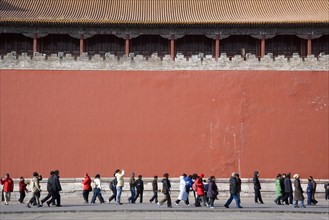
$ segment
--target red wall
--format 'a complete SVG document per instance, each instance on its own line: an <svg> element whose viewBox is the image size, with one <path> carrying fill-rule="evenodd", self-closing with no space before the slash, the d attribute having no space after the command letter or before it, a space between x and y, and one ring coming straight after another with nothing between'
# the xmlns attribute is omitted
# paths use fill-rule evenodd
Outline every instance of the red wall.
<svg viewBox="0 0 329 220"><path fill-rule="evenodd" d="M116 168L125 168L127 172L134 171L145 176L161 175L168 171L173 177L183 173L204 172L207 176L228 177L232 171L239 171L242 177L251 177L254 170L259 170L263 177L273 178L279 172L299 173L303 179L311 174L316 178L329 178L328 145L328 72L294 71L63 71L1 70L1 175L8 171L13 177L25 176L29 177L35 169L47 177L50 169L60 169L62 177L81 177L87 170L92 176L99 172L102 176L111 176Z"/></svg>

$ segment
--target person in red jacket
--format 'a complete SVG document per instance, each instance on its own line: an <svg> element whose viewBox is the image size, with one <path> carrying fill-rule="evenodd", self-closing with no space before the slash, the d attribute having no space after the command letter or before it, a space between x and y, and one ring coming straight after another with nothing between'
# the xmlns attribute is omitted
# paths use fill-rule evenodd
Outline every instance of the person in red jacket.
<svg viewBox="0 0 329 220"><path fill-rule="evenodd" d="M202 178L204 177L204 173L203 175L202 173L198 175L198 177L194 183L196 187L196 192L197 196L195 205L196 207L200 207L201 206L200 203L202 199L203 205L204 206L206 206L206 202L204 196L204 186Z"/></svg>
<svg viewBox="0 0 329 220"><path fill-rule="evenodd" d="M9 174L7 173L4 178L1 179L1 184L4 185L3 188L5 200L5 205L9 205L10 198L11 194L12 191L13 193L14 184L12 179L11 179Z"/></svg>
<svg viewBox="0 0 329 220"><path fill-rule="evenodd" d="M21 203L23 203L23 201L25 197L27 192L28 192L27 187L27 183L26 185L25 181L23 177L20 177L19 188L20 197L18 201Z"/></svg>
<svg viewBox="0 0 329 220"><path fill-rule="evenodd" d="M88 173L85 174L85 178L86 179L82 180L83 188L83 197L85 201L86 204L90 203L88 201L89 193L92 189L91 188L91 179L88 174Z"/></svg>

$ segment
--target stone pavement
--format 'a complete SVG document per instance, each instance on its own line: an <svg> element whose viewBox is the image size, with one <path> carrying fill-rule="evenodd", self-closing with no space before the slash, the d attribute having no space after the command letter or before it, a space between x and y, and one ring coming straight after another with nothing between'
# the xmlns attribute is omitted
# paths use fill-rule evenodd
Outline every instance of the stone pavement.
<svg viewBox="0 0 329 220"><path fill-rule="evenodd" d="M155 204L146 203L140 204L131 204L125 203L121 206L114 203L108 204L83 204L82 199L74 198L63 199L63 207L48 207L46 206L38 208L36 207L28 208L23 204L13 201L8 207L2 203L0 207L1 211L0 220L7 219L300 219L329 220L329 202L321 199L316 206L310 206L304 209L283 205L279 206L274 204L273 200L265 199L265 204L254 204L252 198L245 198L242 201L243 209L235 209L234 200L228 210L222 205L226 202L226 198L221 198L215 202L215 209L210 209L206 207L197 208L192 205L188 207L183 204L177 206L173 203L173 208L168 208L164 205L160 208Z"/></svg>

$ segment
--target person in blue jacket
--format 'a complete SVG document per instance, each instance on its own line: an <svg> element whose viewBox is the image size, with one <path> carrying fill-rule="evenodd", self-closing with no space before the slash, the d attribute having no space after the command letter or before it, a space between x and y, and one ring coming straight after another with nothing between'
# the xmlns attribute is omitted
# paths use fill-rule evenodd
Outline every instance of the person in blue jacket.
<svg viewBox="0 0 329 220"><path fill-rule="evenodd" d="M312 179L310 178L308 178L308 183L306 192L307 194L307 205L311 205L312 203L312 194L313 190Z"/></svg>

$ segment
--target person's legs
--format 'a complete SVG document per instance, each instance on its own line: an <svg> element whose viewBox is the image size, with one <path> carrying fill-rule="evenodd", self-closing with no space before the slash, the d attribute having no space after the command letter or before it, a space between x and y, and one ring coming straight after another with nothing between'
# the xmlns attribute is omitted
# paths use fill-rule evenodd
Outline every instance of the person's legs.
<svg viewBox="0 0 329 220"><path fill-rule="evenodd" d="M115 189L117 190L116 201L118 204L121 204L121 199L122 187L119 186Z"/></svg>
<svg viewBox="0 0 329 220"><path fill-rule="evenodd" d="M231 203L233 199L233 195L231 193L230 196L228 200L227 201L224 206L228 208Z"/></svg>
<svg viewBox="0 0 329 220"><path fill-rule="evenodd" d="M88 198L89 190L83 190L83 194L82 192L85 203L88 203Z"/></svg>
<svg viewBox="0 0 329 220"><path fill-rule="evenodd" d="M6 201L4 201L6 205L8 205L10 200L10 192L4 192L4 200Z"/></svg>
<svg viewBox="0 0 329 220"><path fill-rule="evenodd" d="M236 206L238 208L242 208L239 202L239 199L237 195L233 195L233 199L235 200Z"/></svg>
<svg viewBox="0 0 329 220"><path fill-rule="evenodd" d="M104 200L102 196L101 192L100 190L97 196L101 204L104 203Z"/></svg>
<svg viewBox="0 0 329 220"><path fill-rule="evenodd" d="M167 207L172 207L171 199L170 194L166 194L167 198Z"/></svg>
<svg viewBox="0 0 329 220"><path fill-rule="evenodd" d="M95 203L97 197L99 192L99 189L95 188L97 189L94 189L93 197L92 198L91 203Z"/></svg>

